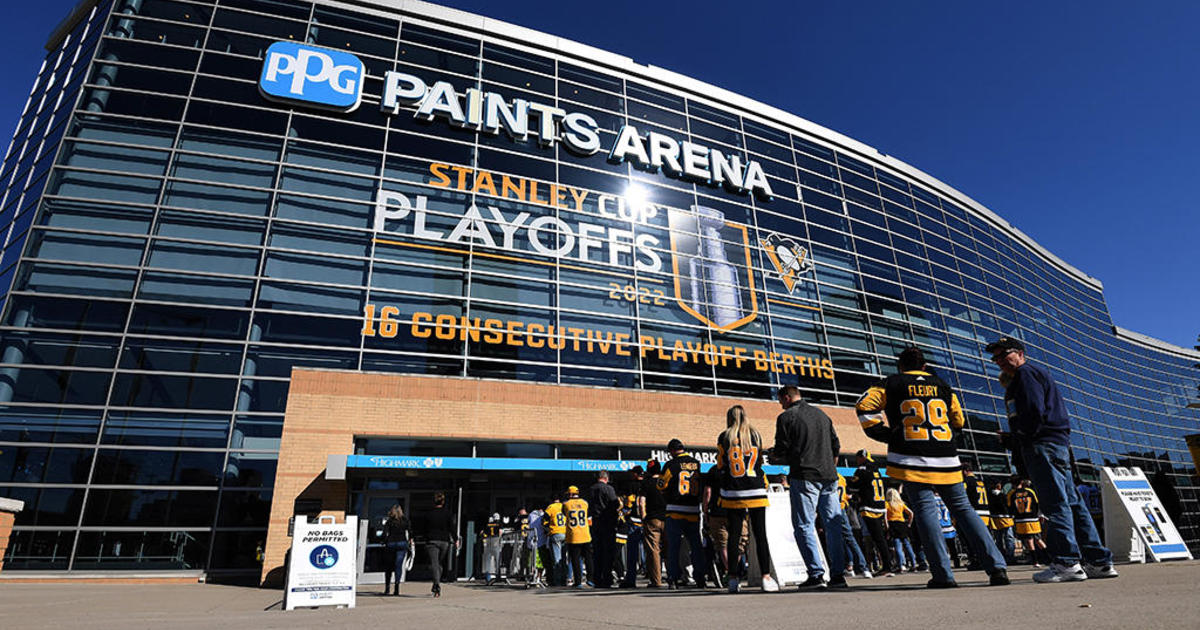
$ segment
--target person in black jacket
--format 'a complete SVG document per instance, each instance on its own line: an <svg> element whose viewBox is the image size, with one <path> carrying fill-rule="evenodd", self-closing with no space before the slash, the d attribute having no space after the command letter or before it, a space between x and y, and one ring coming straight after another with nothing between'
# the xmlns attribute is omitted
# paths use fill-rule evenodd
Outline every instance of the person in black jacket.
<svg viewBox="0 0 1200 630"><path fill-rule="evenodd" d="M426 544L425 548L431 568L433 579L431 591L434 597L440 597L442 572L447 563L452 545L457 546L458 540L455 514L446 504L445 495L440 492L434 494L434 506L427 517Z"/></svg>
<svg viewBox="0 0 1200 630"><path fill-rule="evenodd" d="M596 588L611 588L613 584L613 575L612 568L616 551L616 533L620 501L614 488L609 484L609 471L600 471L597 475L597 480L589 489L587 499L592 520L593 567L593 582Z"/></svg>
<svg viewBox="0 0 1200 630"><path fill-rule="evenodd" d="M385 582L384 595L389 594L391 579L393 572L395 576L395 587L392 594L398 596L400 592L400 585L403 581L405 561L410 549L412 536L410 523L403 510L402 505L396 504L389 511L384 527L385 540L387 549L394 554L394 565L385 565Z"/></svg>
<svg viewBox="0 0 1200 630"><path fill-rule="evenodd" d="M840 449L840 442L829 416L819 409L804 402L797 387L789 385L779 389L777 398L784 411L777 417L775 445L770 454L771 460L785 460L789 467L788 477L795 539L807 566L808 578L800 587L826 588L824 577L825 569L820 557L820 544L816 532L818 514L823 522L830 569L830 588L848 588L845 578L845 551L840 539L844 527L837 487L836 458Z"/></svg>

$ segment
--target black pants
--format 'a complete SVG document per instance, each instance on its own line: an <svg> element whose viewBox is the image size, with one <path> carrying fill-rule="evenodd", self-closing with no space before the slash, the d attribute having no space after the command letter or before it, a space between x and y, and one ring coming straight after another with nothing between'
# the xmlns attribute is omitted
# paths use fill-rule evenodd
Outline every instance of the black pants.
<svg viewBox="0 0 1200 630"><path fill-rule="evenodd" d="M880 560L881 570L885 571L893 571L892 563L890 559L890 551L888 548L888 540L884 528L884 517L874 518L863 516L862 519L863 525L868 531L874 547Z"/></svg>
<svg viewBox="0 0 1200 630"><path fill-rule="evenodd" d="M586 562L590 565L591 561L587 557L591 555L592 543L577 543L575 544L567 544L567 550L573 573L573 586L578 586L581 584L582 568L583 563ZM596 568L589 566L589 577L595 584L596 577L594 574Z"/></svg>
<svg viewBox="0 0 1200 630"><path fill-rule="evenodd" d="M741 577L743 565L739 560L739 552L743 523L746 517L749 516L749 526L754 541L760 569L764 575L770 572L771 566L771 559L766 532L765 517L765 506L754 508L728 508L727 513L727 526L728 530L727 553L729 560L729 569L730 575Z"/></svg>
<svg viewBox="0 0 1200 630"><path fill-rule="evenodd" d="M432 573L433 589L439 590L443 568L449 555L450 543L447 541L430 541L425 544L425 549Z"/></svg>
<svg viewBox="0 0 1200 630"><path fill-rule="evenodd" d="M603 588L611 587L613 579L612 567L615 558L616 546L615 537L616 533L615 526L611 527L598 525L592 528L593 539L592 544L593 552L593 565L591 569L594 573L592 579L595 586Z"/></svg>

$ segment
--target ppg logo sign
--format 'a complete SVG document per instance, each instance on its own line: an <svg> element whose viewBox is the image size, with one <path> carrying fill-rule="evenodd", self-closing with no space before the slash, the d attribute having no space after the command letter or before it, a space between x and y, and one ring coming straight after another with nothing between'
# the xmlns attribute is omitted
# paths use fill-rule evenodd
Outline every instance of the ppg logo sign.
<svg viewBox="0 0 1200 630"><path fill-rule="evenodd" d="M362 85L365 74L363 63L355 55L340 51L299 44L294 42L275 42L267 50L259 82L260 91L269 98L287 103L301 103L349 112L357 108L361 101Z"/></svg>

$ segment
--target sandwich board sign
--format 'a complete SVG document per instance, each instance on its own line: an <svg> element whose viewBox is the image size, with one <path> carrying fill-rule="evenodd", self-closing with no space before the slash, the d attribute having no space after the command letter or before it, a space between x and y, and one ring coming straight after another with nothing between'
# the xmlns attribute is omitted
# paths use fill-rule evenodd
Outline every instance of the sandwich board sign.
<svg viewBox="0 0 1200 630"><path fill-rule="evenodd" d="M782 486L771 484L768 493L769 504L766 510L766 530L772 565L769 572L780 586L799 584L807 580L808 576L806 563L797 545L792 524L790 492ZM759 567L755 544L748 544L747 552L750 568L748 578L751 584L759 585L763 572ZM828 569L828 563L821 548L821 561Z"/></svg>
<svg viewBox="0 0 1200 630"><path fill-rule="evenodd" d="M1137 550L1133 540L1139 540L1144 546L1146 556L1155 561L1193 558L1178 531L1166 513L1160 501L1141 468L1103 467L1101 473L1105 537L1114 555L1136 561ZM1135 535L1130 536L1131 529Z"/></svg>
<svg viewBox="0 0 1200 630"><path fill-rule="evenodd" d="M292 610L298 607L333 606L354 608L355 604L357 571L356 566L357 516L348 515L343 523L337 523L332 516L319 517L316 522L310 523L304 515L296 515L294 523L293 540L285 593L285 610Z"/></svg>

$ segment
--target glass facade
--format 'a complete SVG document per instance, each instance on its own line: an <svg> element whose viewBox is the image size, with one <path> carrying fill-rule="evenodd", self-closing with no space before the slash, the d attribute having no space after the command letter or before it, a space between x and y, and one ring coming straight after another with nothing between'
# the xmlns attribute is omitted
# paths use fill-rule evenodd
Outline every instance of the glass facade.
<svg viewBox="0 0 1200 630"><path fill-rule="evenodd" d="M3 162L0 364L0 495L23 500L6 569L179 569L257 573L256 550L265 536L290 371L310 367L508 379L760 398L780 384L798 383L815 403L849 407L907 345L920 345L962 397L970 417L960 447L984 474L1007 475L1011 463L993 433L1003 425L1002 390L982 346L1000 335L1019 336L1059 380L1072 413L1074 454L1085 481L1102 465L1138 465L1176 490L1184 515L1179 527L1194 550L1200 543L1200 496L1183 435L1198 431L1200 412L1185 408L1200 381L1199 355L1114 328L1099 283L1072 269L957 192L840 137L721 96L692 92L643 68L612 69L535 42L511 40L409 13L287 0L113 0L97 3L51 47ZM628 125L690 146L758 165L773 195L749 194L579 152L536 134L485 133L413 115L414 106L381 112L387 72L474 90L587 115L606 152ZM365 65L361 106L347 114L269 101L258 90L266 49L281 40L351 52Z"/></svg>

